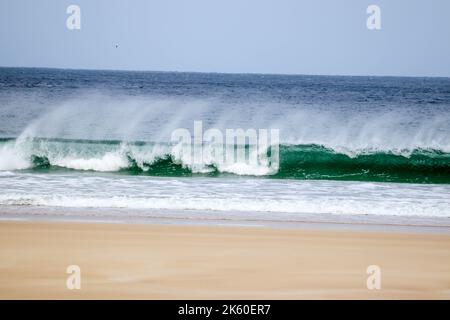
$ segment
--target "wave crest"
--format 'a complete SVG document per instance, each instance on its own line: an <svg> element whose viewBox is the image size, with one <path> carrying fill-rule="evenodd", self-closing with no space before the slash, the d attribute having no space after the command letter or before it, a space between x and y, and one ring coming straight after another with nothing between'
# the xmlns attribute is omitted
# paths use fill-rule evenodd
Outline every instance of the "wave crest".
<svg viewBox="0 0 450 320"><path fill-rule="evenodd" d="M22 141L11 139L4 139L0 144L0 170L71 170L107 172L161 176L224 175L228 174L237 175L264 176L273 178L378 181L428 183L450 183L450 154L440 150L424 149L379 151L371 149L355 150L348 152L332 149L317 145L280 145L280 167L276 172L268 165L269 161L253 165L243 162L224 162L210 157L201 164L193 165L185 159L181 153L168 144L161 143L81 140L46 139L29 139Z"/></svg>

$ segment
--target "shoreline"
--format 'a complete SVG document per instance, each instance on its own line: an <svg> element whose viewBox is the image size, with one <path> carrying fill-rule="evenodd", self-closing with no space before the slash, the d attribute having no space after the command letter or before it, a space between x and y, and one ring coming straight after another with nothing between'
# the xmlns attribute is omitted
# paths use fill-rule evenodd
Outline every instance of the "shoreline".
<svg viewBox="0 0 450 320"><path fill-rule="evenodd" d="M369 215L297 214L292 215L281 212L278 217L269 212L267 216L260 212L255 213L249 212L194 210L160 210L113 208L72 208L68 207L10 206L0 208L0 221L17 221L59 223L94 223L142 225L157 225L231 227L251 227L275 229L285 229L347 231L376 232L450 234L450 218L438 217L432 217Z"/></svg>
<svg viewBox="0 0 450 320"><path fill-rule="evenodd" d="M0 223L5 222L49 223L86 224L137 225L164 226L212 227L237 228L258 228L280 230L323 231L375 232L392 233L421 234L421 233L432 234L450 235L450 226L393 224L385 223L342 222L332 221L287 221L267 220L263 221L259 220L207 219L190 219L174 217L150 217L143 219L123 219L109 218L101 219L72 216L59 216L47 217L25 216L21 217L7 216L0 215Z"/></svg>
<svg viewBox="0 0 450 320"><path fill-rule="evenodd" d="M0 299L112 299L116 298L133 299L395 299L450 299L450 234L364 230L297 228L276 228L264 227L173 224L142 224L47 221L10 221L0 220ZM75 264L81 267L81 290L66 289L66 266ZM380 265L382 278L380 290L367 290L368 265Z"/></svg>

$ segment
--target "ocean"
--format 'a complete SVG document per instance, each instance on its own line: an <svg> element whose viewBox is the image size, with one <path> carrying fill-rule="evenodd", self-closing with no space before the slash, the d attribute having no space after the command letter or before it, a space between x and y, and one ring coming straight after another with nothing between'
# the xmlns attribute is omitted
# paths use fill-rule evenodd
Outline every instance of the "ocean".
<svg viewBox="0 0 450 320"><path fill-rule="evenodd" d="M371 77L158 72L73 70L26 68L0 68L0 217L11 219L29 217L64 217L76 219L118 219L128 221L156 218L194 220L234 221L329 222L388 223L450 226L450 78ZM276 147L271 145L260 154L264 159L254 164L230 158L223 162L216 153L195 165L177 152L171 139L174 130L181 128L194 133L195 122L201 122L204 130L212 129L224 133L231 129L278 130L277 165L272 167ZM238 147L248 151L251 142L246 141Z"/></svg>

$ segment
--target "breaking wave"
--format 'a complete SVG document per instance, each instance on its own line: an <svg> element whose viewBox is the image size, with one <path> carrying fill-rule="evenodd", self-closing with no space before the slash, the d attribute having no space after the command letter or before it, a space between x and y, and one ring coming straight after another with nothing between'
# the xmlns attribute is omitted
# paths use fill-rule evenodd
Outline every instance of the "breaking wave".
<svg viewBox="0 0 450 320"><path fill-rule="evenodd" d="M133 175L168 176L189 176L204 175L209 176L238 175L285 179L341 180L428 183L450 183L450 153L434 149L396 149L379 151L375 149L346 150L342 149L337 150L316 144L282 144L279 148L279 166L275 169L271 165L271 149L267 151L257 164L252 165L247 162L221 161L213 157L207 159L200 165L193 165L182 155L186 154L168 143L132 142L105 140L83 140L35 138L31 139L0 139L0 171L25 170L55 172L68 170L110 172Z"/></svg>

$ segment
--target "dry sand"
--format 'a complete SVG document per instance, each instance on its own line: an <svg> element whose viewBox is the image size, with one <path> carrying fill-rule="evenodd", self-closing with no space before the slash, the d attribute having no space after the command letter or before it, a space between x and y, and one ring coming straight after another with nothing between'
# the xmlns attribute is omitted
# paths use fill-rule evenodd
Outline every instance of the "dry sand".
<svg viewBox="0 0 450 320"><path fill-rule="evenodd" d="M178 299L250 299L320 299L439 298L450 299L450 235L440 234L316 230L172 225L142 225L86 223L0 222L0 298L63 299L97 298ZM66 286L66 269L68 265L78 265L81 269L81 290L68 290ZM381 290L368 290L366 284L368 265L378 265L381 269Z"/></svg>

